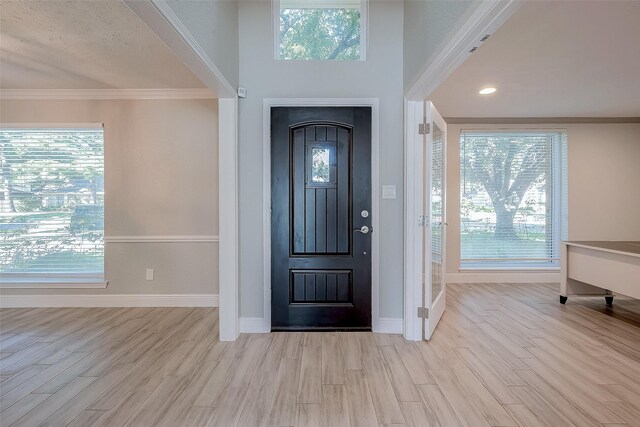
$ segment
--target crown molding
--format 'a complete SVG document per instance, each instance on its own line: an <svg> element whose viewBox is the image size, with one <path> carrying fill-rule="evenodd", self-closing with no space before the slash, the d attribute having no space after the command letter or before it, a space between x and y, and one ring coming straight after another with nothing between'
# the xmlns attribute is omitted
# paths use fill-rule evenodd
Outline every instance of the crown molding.
<svg viewBox="0 0 640 427"><path fill-rule="evenodd" d="M167 89L2 89L0 92L0 99L31 100L109 100L132 99L150 100L155 99L214 99L215 97L209 89L203 88L186 89L171 88Z"/></svg>

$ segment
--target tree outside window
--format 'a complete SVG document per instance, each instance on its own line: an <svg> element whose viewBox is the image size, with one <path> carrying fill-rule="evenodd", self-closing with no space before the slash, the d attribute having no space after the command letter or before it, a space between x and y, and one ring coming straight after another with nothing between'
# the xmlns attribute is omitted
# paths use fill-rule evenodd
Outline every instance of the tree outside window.
<svg viewBox="0 0 640 427"><path fill-rule="evenodd" d="M338 1L327 2L328 7L303 7L306 3L298 1L288 2L282 1L280 5L279 20L279 59L292 60L361 60L361 7L354 7L348 2L343 2L345 7L338 7L342 3Z"/></svg>
<svg viewBox="0 0 640 427"><path fill-rule="evenodd" d="M461 140L461 263L514 260L522 262L552 260L558 256L555 252L559 236L558 229L560 225L555 223L560 205L557 193L561 176L554 166L561 163L558 155L561 151L554 148L562 140L557 133L499 133L463 132Z"/></svg>

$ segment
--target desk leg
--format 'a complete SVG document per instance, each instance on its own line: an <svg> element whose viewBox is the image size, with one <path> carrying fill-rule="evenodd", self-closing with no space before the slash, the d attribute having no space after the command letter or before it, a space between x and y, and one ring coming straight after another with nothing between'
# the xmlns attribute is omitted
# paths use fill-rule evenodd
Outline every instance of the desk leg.
<svg viewBox="0 0 640 427"><path fill-rule="evenodd" d="M568 284L568 264L567 266L568 258L568 249L566 244L562 243L561 246L561 273L560 294L559 299L561 304L565 304L567 300L568 290L567 288Z"/></svg>

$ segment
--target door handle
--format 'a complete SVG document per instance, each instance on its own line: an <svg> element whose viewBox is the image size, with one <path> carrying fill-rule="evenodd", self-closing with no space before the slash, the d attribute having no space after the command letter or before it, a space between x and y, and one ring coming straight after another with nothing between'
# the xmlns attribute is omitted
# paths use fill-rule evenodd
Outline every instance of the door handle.
<svg viewBox="0 0 640 427"><path fill-rule="evenodd" d="M365 225L359 228L355 228L354 231L355 232L359 232L363 234L368 234L370 231L373 232L373 229Z"/></svg>

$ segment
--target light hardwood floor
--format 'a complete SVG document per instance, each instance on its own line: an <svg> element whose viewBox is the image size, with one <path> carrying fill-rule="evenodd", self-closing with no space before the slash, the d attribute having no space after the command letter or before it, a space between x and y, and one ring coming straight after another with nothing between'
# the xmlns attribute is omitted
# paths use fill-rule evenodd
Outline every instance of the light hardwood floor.
<svg viewBox="0 0 640 427"><path fill-rule="evenodd" d="M556 285L451 285L448 294L448 308L431 342L408 343L399 336L364 333L277 333L266 335L244 335L235 343L217 342L217 309L178 308L4 309L0 311L0 424L22 426L264 426L495 426L640 425L640 327L588 307L597 305L597 300L570 299L566 306L559 305ZM627 311L639 306L620 301Z"/></svg>

